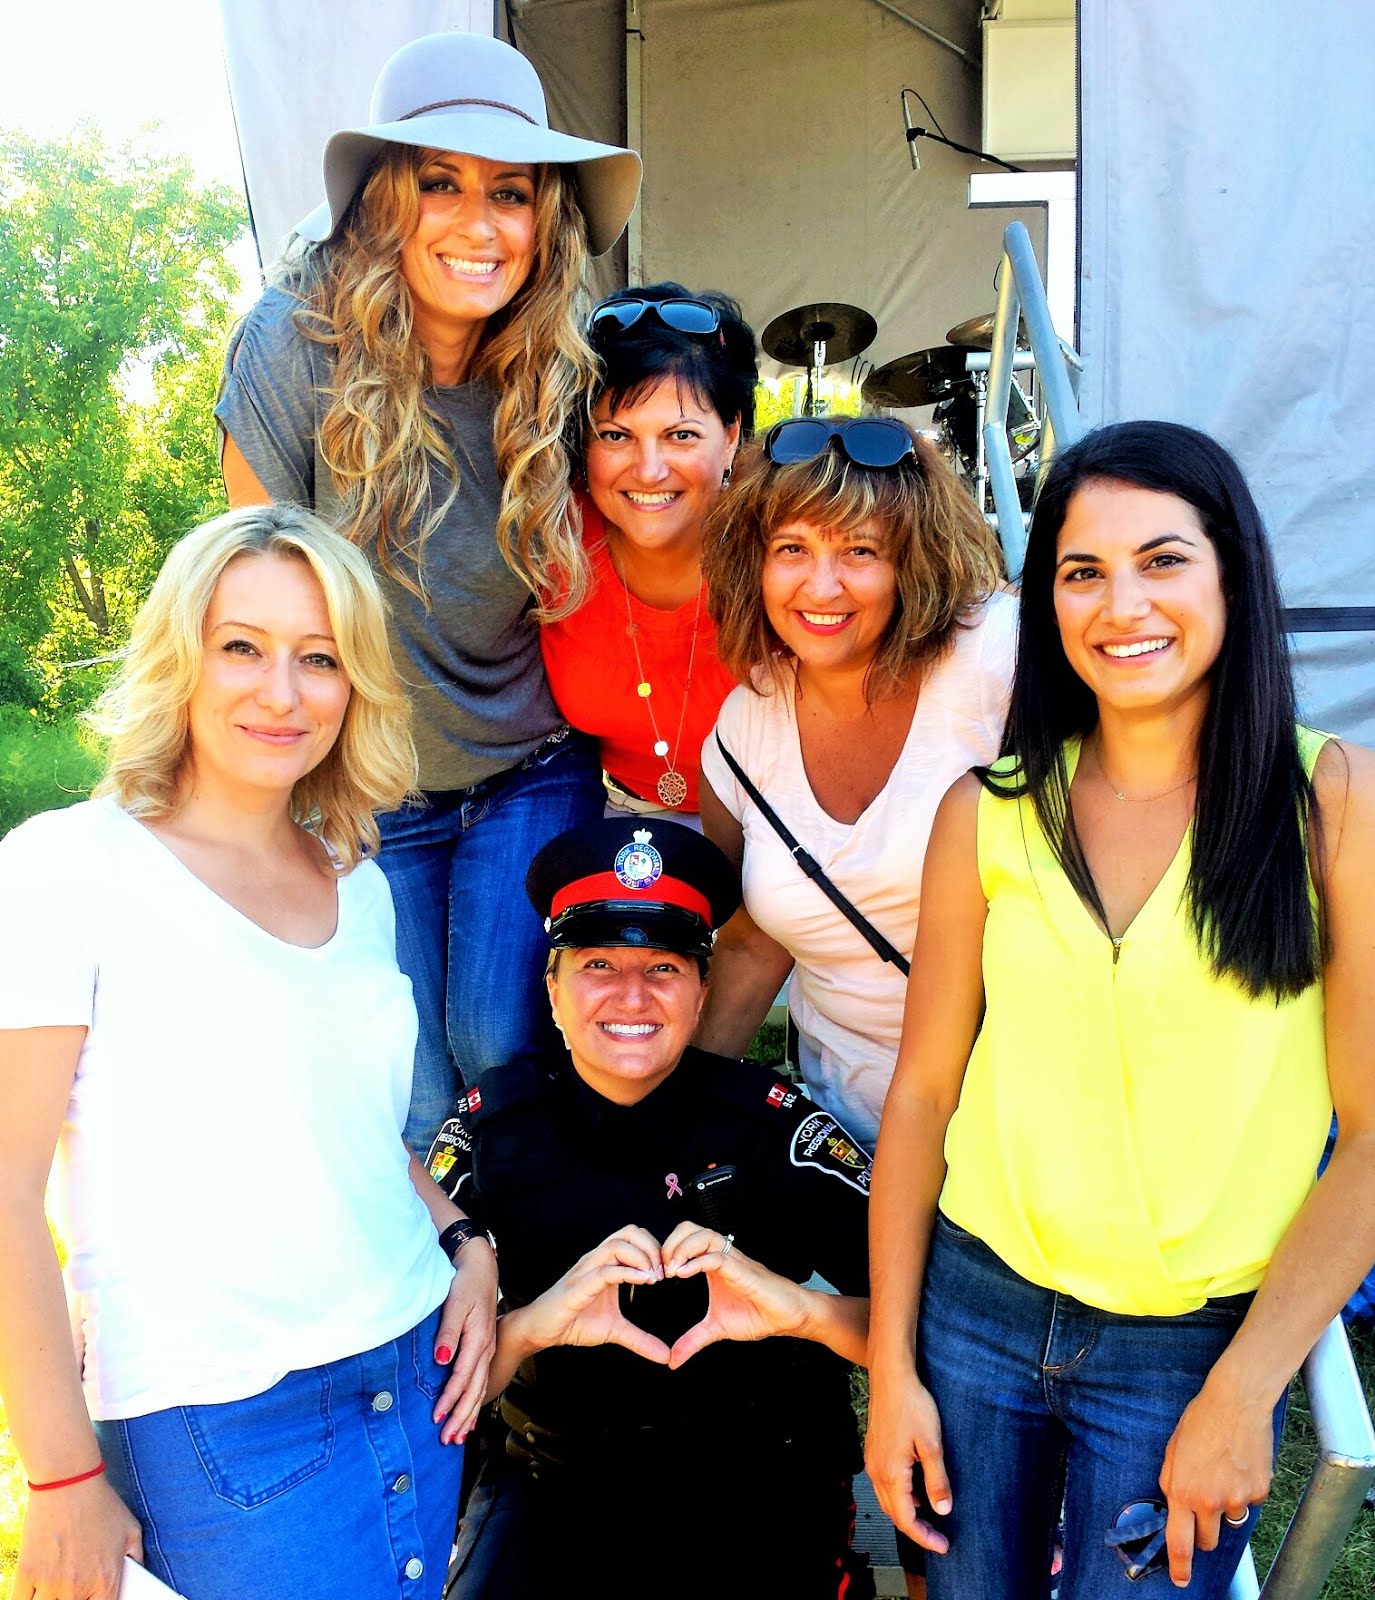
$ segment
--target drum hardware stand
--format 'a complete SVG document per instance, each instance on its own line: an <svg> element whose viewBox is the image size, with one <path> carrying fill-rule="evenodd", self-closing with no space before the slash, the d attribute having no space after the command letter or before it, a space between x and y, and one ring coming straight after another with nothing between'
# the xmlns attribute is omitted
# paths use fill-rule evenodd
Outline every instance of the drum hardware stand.
<svg viewBox="0 0 1375 1600"><path fill-rule="evenodd" d="M990 367L992 358L990 352L972 350L967 353L965 363L973 384L976 419L975 452L973 491L975 501L981 513L987 511L988 472L984 437L984 428ZM1012 364L1014 371L1034 370L1035 362L1031 352L1019 350L1014 353Z"/></svg>

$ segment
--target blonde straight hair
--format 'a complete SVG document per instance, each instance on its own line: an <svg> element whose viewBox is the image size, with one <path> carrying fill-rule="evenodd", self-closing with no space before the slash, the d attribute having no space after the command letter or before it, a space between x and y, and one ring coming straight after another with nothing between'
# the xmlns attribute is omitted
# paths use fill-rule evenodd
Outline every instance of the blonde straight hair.
<svg viewBox="0 0 1375 1600"><path fill-rule="evenodd" d="M335 351L335 381L320 429L319 448L344 502L344 532L358 544L374 543L379 565L394 579L424 597L424 546L459 492L459 468L424 393L430 382L430 361L414 332L412 301L401 270L401 251L419 221L419 170L431 152L398 145L384 151L333 241L311 248L281 283L304 302L296 320L303 335ZM494 428L496 462L504 484L496 538L509 567L545 606L540 621L566 615L585 599L591 577L572 483L574 467L567 440L579 436L597 374L596 359L583 334L587 253L585 222L572 185L556 165L538 170L535 202L534 257L529 277L508 305L490 319L470 376L491 376L500 392ZM448 492L437 502L431 488L436 470L448 479Z"/></svg>
<svg viewBox="0 0 1375 1600"><path fill-rule="evenodd" d="M290 799L293 818L319 835L344 871L380 847L375 812L395 809L417 783L417 768L408 705L388 647L386 604L364 554L312 513L291 505L259 505L231 511L194 529L173 547L136 619L116 675L89 713L89 722L107 742L107 770L93 793L112 795L131 816L154 818L174 814L184 799L184 767L189 748L189 704L203 665L205 620L215 590L227 566L254 554L306 562L321 585L342 668L352 689L340 733L324 760L297 782Z"/></svg>

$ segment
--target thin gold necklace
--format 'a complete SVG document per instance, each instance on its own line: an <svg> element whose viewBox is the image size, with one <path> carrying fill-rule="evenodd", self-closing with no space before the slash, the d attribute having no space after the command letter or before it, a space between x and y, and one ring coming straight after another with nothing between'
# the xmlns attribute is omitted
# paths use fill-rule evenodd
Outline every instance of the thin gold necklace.
<svg viewBox="0 0 1375 1600"><path fill-rule="evenodd" d="M638 644L639 626L634 622L628 586L613 561L612 566L623 591L627 614L627 633L632 645L637 673L637 694L644 701L654 739L654 754L665 760L666 771L656 780L656 792L662 804L668 808L678 808L685 802L688 792L688 782L676 768L677 757L680 752L694 666L703 587L699 579L685 683L682 709L672 751L667 741L661 735L652 703L652 685L646 675Z"/></svg>
<svg viewBox="0 0 1375 1600"><path fill-rule="evenodd" d="M1100 775L1118 801L1131 804L1151 803L1178 792L1196 780L1197 775L1196 771L1174 785L1155 794L1142 796L1129 796L1118 789L1104 767L1099 749L1094 746L1094 757Z"/></svg>

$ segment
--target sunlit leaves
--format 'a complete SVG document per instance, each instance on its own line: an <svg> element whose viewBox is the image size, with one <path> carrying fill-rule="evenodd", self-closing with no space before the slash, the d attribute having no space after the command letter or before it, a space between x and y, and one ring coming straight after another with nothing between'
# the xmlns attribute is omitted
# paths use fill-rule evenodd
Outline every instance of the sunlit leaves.
<svg viewBox="0 0 1375 1600"><path fill-rule="evenodd" d="M13 697L37 684L43 709L55 711L83 702L95 686L93 674L64 672L64 662L107 654L118 642L168 543L219 503L211 404L236 281L224 251L245 227L242 203L231 191L199 183L185 160L156 151L147 139L111 149L89 127L51 143L0 132L0 662L0 696ZM131 387L154 397L134 400Z"/></svg>

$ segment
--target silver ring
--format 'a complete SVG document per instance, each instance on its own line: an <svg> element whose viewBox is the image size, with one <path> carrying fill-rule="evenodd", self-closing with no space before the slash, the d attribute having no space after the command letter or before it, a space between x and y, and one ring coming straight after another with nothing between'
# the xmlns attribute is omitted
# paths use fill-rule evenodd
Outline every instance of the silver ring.
<svg viewBox="0 0 1375 1600"><path fill-rule="evenodd" d="M734 1243L734 1237L733 1233L728 1233L724 1235L724 1241L720 1253L723 1259L732 1251Z"/></svg>
<svg viewBox="0 0 1375 1600"><path fill-rule="evenodd" d="M1241 1527L1246 1525L1249 1520L1250 1513L1249 1510L1237 1518L1224 1513L1223 1520L1229 1525L1235 1527Z"/></svg>

